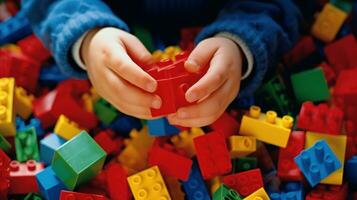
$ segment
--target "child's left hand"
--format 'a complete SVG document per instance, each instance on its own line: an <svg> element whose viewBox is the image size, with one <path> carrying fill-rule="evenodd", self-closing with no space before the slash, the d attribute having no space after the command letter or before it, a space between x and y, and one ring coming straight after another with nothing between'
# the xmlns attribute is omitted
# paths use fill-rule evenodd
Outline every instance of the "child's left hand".
<svg viewBox="0 0 357 200"><path fill-rule="evenodd" d="M174 125L178 125L186 127L202 127L210 124L217 120L237 95L240 87L241 72L243 56L240 47L233 41L223 37L214 37L201 41L192 52L185 64L186 70L193 72L198 71L201 67L206 66L209 62L209 68L206 74L186 92L185 96L187 101L192 102L198 101L197 103L189 106L178 109L177 113L172 114L168 116L169 122Z"/></svg>

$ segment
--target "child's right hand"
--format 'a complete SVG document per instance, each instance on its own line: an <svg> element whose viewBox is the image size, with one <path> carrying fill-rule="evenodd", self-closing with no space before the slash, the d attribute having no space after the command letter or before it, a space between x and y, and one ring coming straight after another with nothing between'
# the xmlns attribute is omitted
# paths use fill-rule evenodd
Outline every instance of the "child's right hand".
<svg viewBox="0 0 357 200"><path fill-rule="evenodd" d="M151 93L155 91L157 86L156 80L154 79L133 62L133 60L149 65L152 61L152 56L140 41L134 36L126 32L116 28L103 28L90 31L86 36L82 44L81 51L82 58L87 68L89 78L99 95L105 99L123 113L144 119L151 119L150 108L155 108L157 109L161 107L161 101L160 97Z"/></svg>

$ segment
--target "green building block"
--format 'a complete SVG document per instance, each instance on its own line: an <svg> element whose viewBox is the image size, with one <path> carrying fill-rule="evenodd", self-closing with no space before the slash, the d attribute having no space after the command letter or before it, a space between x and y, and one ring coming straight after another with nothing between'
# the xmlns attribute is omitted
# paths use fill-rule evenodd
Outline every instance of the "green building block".
<svg viewBox="0 0 357 200"><path fill-rule="evenodd" d="M257 158L255 157L238 157L240 158L233 159L232 162L232 172L235 173L236 173L249 170L252 169L257 168Z"/></svg>
<svg viewBox="0 0 357 200"><path fill-rule="evenodd" d="M17 132L15 136L16 157L19 162L24 162L29 160L33 160L40 161L39 151L38 147L36 130L32 127L22 131Z"/></svg>
<svg viewBox="0 0 357 200"><path fill-rule="evenodd" d="M107 126L115 119L119 116L119 112L117 111L115 107L114 107L104 99L101 98L95 102L94 107L94 111L101 122L106 126Z"/></svg>
<svg viewBox="0 0 357 200"><path fill-rule="evenodd" d="M27 194L24 198L24 200L42 200L41 196L38 194L34 193L31 193Z"/></svg>
<svg viewBox="0 0 357 200"><path fill-rule="evenodd" d="M352 10L354 2L353 0L330 0L329 2L338 8L346 12L346 13L350 13Z"/></svg>
<svg viewBox="0 0 357 200"><path fill-rule="evenodd" d="M8 152L11 148L11 144L7 141L5 137L0 134L0 149L1 149L6 152Z"/></svg>
<svg viewBox="0 0 357 200"><path fill-rule="evenodd" d="M133 33L144 45L150 52L152 52L156 50L153 40L153 38L151 34L147 29L143 27L138 25L135 25L131 27L133 31Z"/></svg>
<svg viewBox="0 0 357 200"><path fill-rule="evenodd" d="M221 184L219 188L214 192L213 196L213 200L243 200L238 193L234 190L230 188L224 184Z"/></svg>
<svg viewBox="0 0 357 200"><path fill-rule="evenodd" d="M295 74L291 75L291 81L295 96L299 103L301 103L305 101L309 101L316 102L328 100L330 98L330 94L326 79L325 78L323 71L320 67L305 71Z"/></svg>
<svg viewBox="0 0 357 200"><path fill-rule="evenodd" d="M83 131L59 147L55 152L52 161L52 166L53 170L56 174L62 181L68 189L73 190L76 186L89 180L98 174L102 168L105 160L106 154L104 150L100 147L86 131Z"/></svg>

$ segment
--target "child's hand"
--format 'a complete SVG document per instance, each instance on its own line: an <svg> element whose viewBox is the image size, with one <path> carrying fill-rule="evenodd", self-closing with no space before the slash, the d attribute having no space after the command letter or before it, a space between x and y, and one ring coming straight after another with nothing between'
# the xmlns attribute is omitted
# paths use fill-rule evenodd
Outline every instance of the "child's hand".
<svg viewBox="0 0 357 200"><path fill-rule="evenodd" d="M123 113L140 118L147 119L151 118L150 107L158 109L161 105L161 98L150 93L155 91L157 86L157 81L141 69L133 60L143 63L149 64L152 58L150 53L136 37L122 30L114 28L103 28L101 29L93 30L89 32L83 42L81 49L81 55L86 65L90 80L98 93L109 102Z"/></svg>
<svg viewBox="0 0 357 200"><path fill-rule="evenodd" d="M198 101L198 103L190 106L179 109L177 113L168 116L169 121L171 124L189 127L199 127L208 125L212 123L224 112L227 107L236 96L239 90L240 84L242 60L242 52L235 42L229 39L221 37L213 37L205 40L199 43L197 47L192 52L185 64L186 69L193 72L198 70L202 67L209 64L209 68L206 74L185 93L186 100L190 102Z"/></svg>

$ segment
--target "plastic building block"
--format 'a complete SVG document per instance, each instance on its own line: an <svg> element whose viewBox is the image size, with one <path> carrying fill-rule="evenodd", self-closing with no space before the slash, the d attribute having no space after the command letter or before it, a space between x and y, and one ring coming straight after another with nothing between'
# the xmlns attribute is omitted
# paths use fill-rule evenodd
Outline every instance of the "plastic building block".
<svg viewBox="0 0 357 200"><path fill-rule="evenodd" d="M311 147L303 151L297 156L295 157L295 161L306 178L312 187L316 185L323 179L328 176L333 172L342 167L341 162L337 158L326 142L326 141L322 140L317 142Z"/></svg>
<svg viewBox="0 0 357 200"><path fill-rule="evenodd" d="M105 200L108 199L104 196L103 195L91 194L84 193L74 192L62 190L60 194L60 199L58 200L82 200L86 199L91 200Z"/></svg>
<svg viewBox="0 0 357 200"><path fill-rule="evenodd" d="M322 180L321 183L337 185L341 185L343 181L344 162L346 149L347 139L348 138L344 135L333 135L323 134L311 132L306 132L305 147L305 148L309 148L313 146L317 141L321 140L325 140L334 153L335 154L342 165L342 167L329 176Z"/></svg>
<svg viewBox="0 0 357 200"><path fill-rule="evenodd" d="M82 130L77 123L74 122L70 120L64 115L60 115L60 116L55 126L54 131L56 134L63 138L67 140L69 140L81 132Z"/></svg>
<svg viewBox="0 0 357 200"><path fill-rule="evenodd" d="M244 171L247 171L252 169L257 168L257 158L253 157L239 157L237 158L232 160L232 167L233 165L232 173L236 173Z"/></svg>
<svg viewBox="0 0 357 200"><path fill-rule="evenodd" d="M22 38L23 38L32 33L32 30L29 23L27 18L25 16L24 11L19 11L16 15L1 23L0 24L0 45L2 45L6 43L13 43L17 41Z"/></svg>
<svg viewBox="0 0 357 200"><path fill-rule="evenodd" d="M354 69L342 70L337 79L336 84L334 90L334 99L336 103L339 107L343 108L345 112L349 109L346 108L350 105L355 105L355 104L357 97L357 92L355 88L355 86L357 82L355 78L357 74L357 68L352 68Z"/></svg>
<svg viewBox="0 0 357 200"><path fill-rule="evenodd" d="M18 44L21 49L26 55L39 62L42 63L48 59L51 55L50 53L38 38L34 35L31 35L27 37L19 41L18 40Z"/></svg>
<svg viewBox="0 0 357 200"><path fill-rule="evenodd" d="M106 126L108 126L113 120L119 116L119 113L110 103L105 100L101 98L94 103L94 111L101 122Z"/></svg>
<svg viewBox="0 0 357 200"><path fill-rule="evenodd" d="M76 186L89 180L99 173L103 166L106 155L105 151L95 142L87 132L83 131L58 148L55 152L52 161L52 166L53 170L68 189L72 190ZM82 162L78 162L79 159ZM80 148L80 151L77 149Z"/></svg>
<svg viewBox="0 0 357 200"><path fill-rule="evenodd" d="M302 36L297 43L289 52L285 54L283 60L284 60L284 64L290 67L295 64L299 63L302 59L303 60L312 54L316 51L316 46L314 42L313 37L309 35L305 35L307 36Z"/></svg>
<svg viewBox="0 0 357 200"><path fill-rule="evenodd" d="M29 129L34 128L36 131L37 136L43 136L44 132L44 131L41 126L41 121L39 119L35 118L31 118L29 122L29 124L25 125L25 123L20 117L16 117L15 121L16 123L16 127L17 131L25 131Z"/></svg>
<svg viewBox="0 0 357 200"><path fill-rule="evenodd" d="M150 150L149 153L148 161L149 165L154 166L158 166L160 169L161 173L165 176L176 178L182 181L186 181L188 179L191 167L192 167L192 160L191 160L183 155L181 155L177 152L175 152L173 146L170 145L166 143L167 144L162 145L162 147L158 144L155 143Z"/></svg>
<svg viewBox="0 0 357 200"><path fill-rule="evenodd" d="M330 3L342 10L346 12L347 13L351 12L353 7L353 1L349 0L330 0Z"/></svg>
<svg viewBox="0 0 357 200"><path fill-rule="evenodd" d="M178 134L180 131L179 129L172 125L170 125L167 119L168 118L163 117L163 118L154 119L152 120L148 120L147 123L149 130L150 135L155 136L166 136Z"/></svg>
<svg viewBox="0 0 357 200"><path fill-rule="evenodd" d="M137 200L141 200L161 199L170 200L171 198L169 194L164 181L161 175L159 168L156 166L150 168L133 175L127 178L129 185L135 199Z"/></svg>
<svg viewBox="0 0 357 200"><path fill-rule="evenodd" d="M230 157L232 158L236 158L241 156L245 156L256 151L256 140L254 137L250 136L242 136L234 135L229 137L229 141Z"/></svg>
<svg viewBox="0 0 357 200"><path fill-rule="evenodd" d="M42 200L42 197L38 194L34 193L31 193L27 194L24 198L24 200Z"/></svg>
<svg viewBox="0 0 357 200"><path fill-rule="evenodd" d="M185 152L187 156L192 157L196 154L194 145L193 141L196 137L204 135L204 133L202 129L200 128L191 128L190 130L186 130L179 133L179 134L172 137L171 136L171 141L177 149L181 149Z"/></svg>
<svg viewBox="0 0 357 200"><path fill-rule="evenodd" d="M347 17L347 13L340 9L329 3L326 3L322 11L317 18L317 19L312 27L311 31L312 35L321 40L325 42L331 42L336 36L343 23Z"/></svg>
<svg viewBox="0 0 357 200"><path fill-rule="evenodd" d="M1 101L0 110L0 114L1 118L0 123L0 133L4 136L14 136L16 131L15 126L15 116L13 104L14 104L14 98L15 82L14 78L1 78L0 81L0 97Z"/></svg>
<svg viewBox="0 0 357 200"><path fill-rule="evenodd" d="M134 25L131 27L134 34L144 45L151 53L155 48L154 43L152 39L152 36L149 30L148 30L142 26L136 25Z"/></svg>
<svg viewBox="0 0 357 200"><path fill-rule="evenodd" d="M180 44L180 48L181 48L188 51L193 50L194 46L195 46L194 41L197 35L202 29L201 27L191 27L189 28L184 28L180 30L181 39Z"/></svg>
<svg viewBox="0 0 357 200"><path fill-rule="evenodd" d="M351 159L346 162L346 177L348 178L349 182L349 184L357 186L357 171L356 173L357 165L357 156L353 156Z"/></svg>
<svg viewBox="0 0 357 200"><path fill-rule="evenodd" d="M327 100L330 98L330 93L329 91L327 82L322 69L321 67L317 67L317 68L312 69L291 75L291 82L295 96L298 101L298 102L311 101L315 102Z"/></svg>
<svg viewBox="0 0 357 200"><path fill-rule="evenodd" d="M121 116L117 118L110 124L109 128L123 136L127 136L133 128L138 130L141 129L142 126L140 120L139 120L136 118L129 116L121 114Z"/></svg>
<svg viewBox="0 0 357 200"><path fill-rule="evenodd" d="M50 165L52 161L52 160L55 150L66 142L67 141L63 139L56 134L53 133L40 140L40 155L41 161L43 161L46 165Z"/></svg>
<svg viewBox="0 0 357 200"><path fill-rule="evenodd" d="M318 66L321 67L323 71L325 78L329 86L331 86L335 84L336 78L337 77L335 72L331 66L325 62L322 63Z"/></svg>
<svg viewBox="0 0 357 200"><path fill-rule="evenodd" d="M52 65L47 65L42 67L40 71L39 77L39 81L46 84L50 85L55 84L70 78L71 77L67 75L62 73L61 72L59 68L56 64L50 64Z"/></svg>
<svg viewBox="0 0 357 200"><path fill-rule="evenodd" d="M263 187L263 181L260 169L254 169L250 170L234 174L226 176L223 177L223 183L227 185L229 187L237 191L240 195L245 196L247 196L262 187Z"/></svg>
<svg viewBox="0 0 357 200"><path fill-rule="evenodd" d="M37 174L36 173L36 178L40 192L45 198L47 200L58 200L61 192L61 190L66 190L66 189L65 185L61 182L54 172L51 166L49 166Z"/></svg>
<svg viewBox="0 0 357 200"><path fill-rule="evenodd" d="M250 109L249 114L243 116L239 132L241 135L250 136L254 136L258 140L281 147L286 147L293 123L293 118L287 115L282 118L277 117L277 113L273 111L269 111L265 114L261 114L260 107L256 106L252 106Z"/></svg>
<svg viewBox="0 0 357 200"><path fill-rule="evenodd" d="M344 114L341 109L337 108L338 107L333 108L329 108L327 104L323 103L316 106L311 102L306 102L302 104L297 124L297 128L311 131L332 134L340 134L342 131L343 120Z"/></svg>
<svg viewBox="0 0 357 200"><path fill-rule="evenodd" d="M9 176L10 183L9 194L24 194L32 192L38 192L38 186L36 180L36 174L43 170L43 164L39 163L37 163L33 160L30 160L25 163L20 163L17 161L12 161L10 164L10 178Z"/></svg>
<svg viewBox="0 0 357 200"><path fill-rule="evenodd" d="M99 147L100 145L104 151L108 154L114 154L118 153L121 149L123 144L123 140L119 138L115 138L114 135L115 133L109 129L108 129L98 133L98 134L94 136L94 140L98 143Z"/></svg>
<svg viewBox="0 0 357 200"><path fill-rule="evenodd" d="M220 184L222 185L214 192L212 200L225 200L227 199L232 200L242 200L242 199L238 193L234 190L230 188L224 184Z"/></svg>
<svg viewBox="0 0 357 200"><path fill-rule="evenodd" d="M204 179L208 179L221 175L231 172L232 167L224 135L220 132L213 132L194 138L194 143L198 161L200 169L201 169L202 175Z"/></svg>
<svg viewBox="0 0 357 200"><path fill-rule="evenodd" d="M26 90L21 87L16 87L15 89L15 93L14 106L16 109L16 114L18 114L21 118L25 119L25 120L29 118L32 113L33 107L32 103L34 99L34 96L32 95L28 95L26 91Z"/></svg>
<svg viewBox="0 0 357 200"><path fill-rule="evenodd" d="M289 182L284 185L285 188L284 191L280 192L274 192L270 194L269 195L271 199L272 200L288 200L292 199L297 200L304 200L303 187L301 183L293 182Z"/></svg>
<svg viewBox="0 0 357 200"><path fill-rule="evenodd" d="M127 177L127 173L123 167L118 164L113 164L108 167L107 172L107 179L106 177L107 183L107 188L109 195L112 200L129 200L131 196L131 195L128 183L126 177Z"/></svg>
<svg viewBox="0 0 357 200"><path fill-rule="evenodd" d="M332 68L338 73L342 71L344 69L349 69L354 67L357 66L357 59L355 59L354 52L356 52L357 50L357 41L352 33L349 35L344 37L338 40L337 41L327 45L324 49L325 54L328 61Z"/></svg>
<svg viewBox="0 0 357 200"><path fill-rule="evenodd" d="M9 164L10 166L10 159L0 148L0 199L7 199L8 192L10 185L9 177L10 175L10 169Z"/></svg>
<svg viewBox="0 0 357 200"><path fill-rule="evenodd" d="M168 191L170 195L173 200L185 200L185 194L182 190L182 188L181 183L177 179L170 177L166 176L166 178L164 175L164 180L166 184Z"/></svg>
<svg viewBox="0 0 357 200"><path fill-rule="evenodd" d="M231 116L228 113L224 112L217 120L210 125L208 126L214 131L218 131L222 132L225 136L227 138L237 133L239 129L239 123Z"/></svg>
<svg viewBox="0 0 357 200"><path fill-rule="evenodd" d="M7 141L5 137L3 137L0 133L0 149L1 149L6 152L10 150L11 146L11 144Z"/></svg>
<svg viewBox="0 0 357 200"><path fill-rule="evenodd" d="M348 192L348 186L346 183L341 186L327 185L319 185L315 188L308 194L307 194L305 199L308 200L344 200L349 198L347 198Z"/></svg>
<svg viewBox="0 0 357 200"><path fill-rule="evenodd" d="M247 197L242 200L270 200L269 196L268 195L264 189L263 187L259 189L255 191L255 192L251 194Z"/></svg>
<svg viewBox="0 0 357 200"><path fill-rule="evenodd" d="M38 161L40 160L40 156L38 147L36 131L34 128L30 128L22 131L17 132L15 137L16 157L19 162L22 162L30 160L34 160Z"/></svg>
<svg viewBox="0 0 357 200"><path fill-rule="evenodd" d="M154 51L152 54L154 61L157 62L166 60L170 60L175 61L175 56L181 53L182 52L180 48L175 46L170 46L166 48L165 49L164 51L158 50Z"/></svg>
<svg viewBox="0 0 357 200"><path fill-rule="evenodd" d="M293 131L290 136L287 147L279 149L278 165L278 169L277 174L282 180L287 181L301 181L303 178L300 170L294 161L294 158L304 149L305 143L305 133L301 131Z"/></svg>
<svg viewBox="0 0 357 200"><path fill-rule="evenodd" d="M209 200L211 199L206 187L205 183L203 179L196 161L194 161L192 167L188 181L182 182L182 185L186 194L186 198L187 200L191 200L202 199Z"/></svg>

